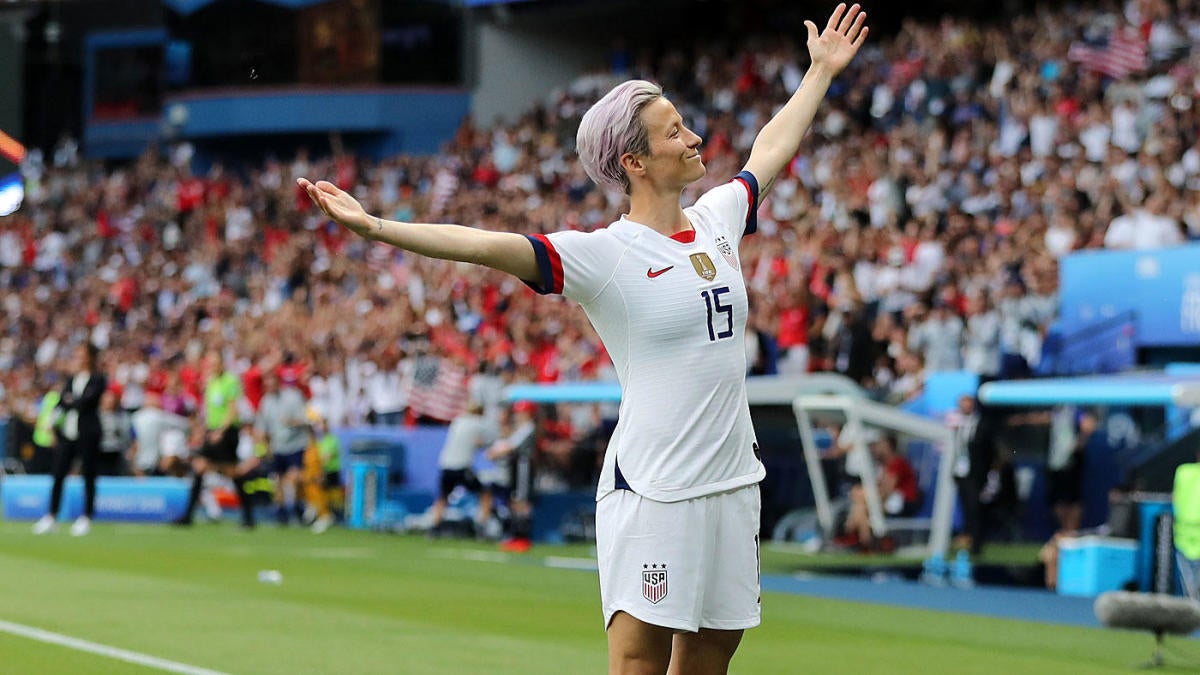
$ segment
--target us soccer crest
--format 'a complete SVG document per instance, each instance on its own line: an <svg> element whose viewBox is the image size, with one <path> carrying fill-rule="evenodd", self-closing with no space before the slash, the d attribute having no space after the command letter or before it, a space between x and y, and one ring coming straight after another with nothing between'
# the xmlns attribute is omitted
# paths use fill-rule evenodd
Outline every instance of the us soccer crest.
<svg viewBox="0 0 1200 675"><path fill-rule="evenodd" d="M716 238L715 242L718 250L730 266L735 270L740 270L740 266L736 255L732 246L725 235L721 235Z"/></svg>
<svg viewBox="0 0 1200 675"><path fill-rule="evenodd" d="M665 598L668 592L667 569L665 564L643 565L642 580L643 580L642 589L644 598L652 604L656 604Z"/></svg>
<svg viewBox="0 0 1200 675"><path fill-rule="evenodd" d="M709 256L703 252L691 254L690 259L697 274L706 281L712 281L715 277L717 272L714 264Z"/></svg>

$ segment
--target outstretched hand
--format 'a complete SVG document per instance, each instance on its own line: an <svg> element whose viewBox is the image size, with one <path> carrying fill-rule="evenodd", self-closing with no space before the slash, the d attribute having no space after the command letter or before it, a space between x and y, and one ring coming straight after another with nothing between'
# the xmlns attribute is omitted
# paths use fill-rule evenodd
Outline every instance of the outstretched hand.
<svg viewBox="0 0 1200 675"><path fill-rule="evenodd" d="M361 236L371 229L370 218L361 205L353 196L327 181L319 181L315 184L304 178L297 178L297 184L305 190L309 197L328 217Z"/></svg>
<svg viewBox="0 0 1200 675"><path fill-rule="evenodd" d="M836 7L827 24L825 30L819 33L816 25L811 21L804 22L808 32L807 46L814 66L821 65L828 69L832 75L837 75L849 64L865 40L869 31L865 24L866 14L857 3L850 7L848 12L845 2Z"/></svg>

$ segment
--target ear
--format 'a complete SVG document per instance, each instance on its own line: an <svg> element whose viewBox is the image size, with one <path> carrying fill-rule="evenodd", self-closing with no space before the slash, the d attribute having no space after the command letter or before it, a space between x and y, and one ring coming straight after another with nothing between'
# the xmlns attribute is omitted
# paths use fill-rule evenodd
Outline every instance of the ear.
<svg viewBox="0 0 1200 675"><path fill-rule="evenodd" d="M644 164L638 156L633 153L626 153L620 157L620 163L627 176L631 178L636 175L642 177L645 173L646 169Z"/></svg>

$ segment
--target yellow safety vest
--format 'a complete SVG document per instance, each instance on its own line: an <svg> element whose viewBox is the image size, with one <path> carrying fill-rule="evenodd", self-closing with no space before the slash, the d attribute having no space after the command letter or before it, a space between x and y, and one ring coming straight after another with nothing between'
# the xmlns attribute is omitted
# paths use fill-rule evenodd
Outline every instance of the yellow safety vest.
<svg viewBox="0 0 1200 675"><path fill-rule="evenodd" d="M1174 522L1174 534L1175 546L1183 555L1192 560L1200 560L1200 463L1187 463L1179 466L1175 472L1173 494Z"/></svg>
<svg viewBox="0 0 1200 675"><path fill-rule="evenodd" d="M33 434L33 442L41 448L51 448L55 442L54 427L57 421L56 409L60 399L60 394L56 391L50 391L42 398Z"/></svg>

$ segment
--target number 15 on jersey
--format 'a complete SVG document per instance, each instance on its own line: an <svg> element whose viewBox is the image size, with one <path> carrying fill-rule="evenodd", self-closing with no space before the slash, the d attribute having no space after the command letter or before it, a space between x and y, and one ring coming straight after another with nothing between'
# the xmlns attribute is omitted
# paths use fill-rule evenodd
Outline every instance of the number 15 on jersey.
<svg viewBox="0 0 1200 675"><path fill-rule="evenodd" d="M714 342L732 337L734 333L734 319L733 306L722 301L722 296L730 292L730 288L726 285L709 290L704 290L701 294L706 304L708 325L709 341Z"/></svg>

